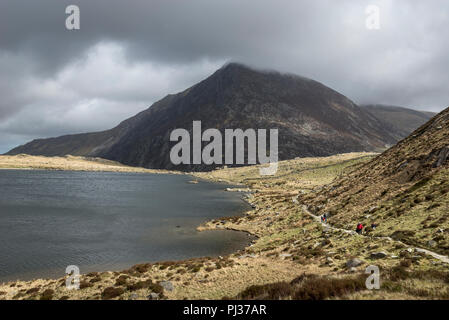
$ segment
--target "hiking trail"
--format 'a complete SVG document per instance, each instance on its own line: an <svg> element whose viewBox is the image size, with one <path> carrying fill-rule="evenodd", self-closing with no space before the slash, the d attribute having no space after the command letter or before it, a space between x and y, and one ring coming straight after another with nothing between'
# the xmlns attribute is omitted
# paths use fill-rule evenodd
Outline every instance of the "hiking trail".
<svg viewBox="0 0 449 320"><path fill-rule="evenodd" d="M382 239L394 242L399 243L407 247L414 249L414 251L426 254L442 262L449 264L449 257L447 256L441 255L435 252L425 249L417 247L412 247L405 243L401 241L392 239L391 237L379 236L372 236L378 239ZM332 226L328 223L322 223L320 216L317 216L311 213L306 205L302 205L303 211L317 222L332 230L334 230L342 232L353 235L364 236L363 234L359 235L354 231L341 228L337 228Z"/></svg>

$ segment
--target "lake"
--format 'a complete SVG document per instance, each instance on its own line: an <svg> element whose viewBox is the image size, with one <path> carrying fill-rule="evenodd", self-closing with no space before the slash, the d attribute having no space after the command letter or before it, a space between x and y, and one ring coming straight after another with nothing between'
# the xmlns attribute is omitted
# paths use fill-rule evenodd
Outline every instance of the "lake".
<svg viewBox="0 0 449 320"><path fill-rule="evenodd" d="M196 227L203 222L212 218L242 214L249 209L249 205L241 199L241 194L223 191L227 185L201 181L197 184L188 183L193 177L181 175L133 173L56 171L0 170L0 282L19 279L26 280L38 277L54 278L63 276L67 265L78 265L82 274L93 271L120 270L138 263L182 259L201 256L215 256L228 254L243 248L251 241L246 233L225 230L197 232Z"/></svg>

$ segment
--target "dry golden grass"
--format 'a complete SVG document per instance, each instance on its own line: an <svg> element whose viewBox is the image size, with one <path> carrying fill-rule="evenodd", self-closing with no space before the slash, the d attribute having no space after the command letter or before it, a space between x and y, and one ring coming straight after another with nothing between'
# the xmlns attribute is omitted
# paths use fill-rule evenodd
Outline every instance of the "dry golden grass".
<svg viewBox="0 0 449 320"><path fill-rule="evenodd" d="M126 166L118 162L98 158L94 158L74 156L55 157L35 156L22 154L12 156L0 155L0 169L26 169L30 170L34 169L45 170L60 170L83 171L96 171L119 172L159 173L180 173L178 172L172 172L165 170L157 170Z"/></svg>

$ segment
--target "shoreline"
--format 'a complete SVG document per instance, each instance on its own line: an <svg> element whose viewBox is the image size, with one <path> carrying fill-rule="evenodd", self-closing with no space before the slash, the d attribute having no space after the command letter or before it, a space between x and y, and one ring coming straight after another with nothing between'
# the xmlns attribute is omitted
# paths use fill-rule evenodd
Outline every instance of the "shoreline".
<svg viewBox="0 0 449 320"><path fill-rule="evenodd" d="M225 181L214 181L196 176L194 172L182 172L163 170L138 168L123 166L123 170L118 171L113 168L95 168L86 170L73 168L47 168L25 167L22 166L17 168L9 168L1 167L0 170L18 170L41 171L56 171L89 172L106 172L131 173L169 174L184 175L193 178L186 183L194 183L203 182L214 183L218 185L222 184L228 187L238 189L238 185L231 184ZM245 234L245 239L242 243L242 248L224 255L228 256L245 250L257 240L257 236L248 231L239 229L229 228L216 229L206 228L202 229L201 226L210 222L213 218L208 218L203 222L199 223L196 227L191 228L197 232L212 231L231 231ZM38 282L42 280L48 280L53 281L61 279L61 275L38 275L34 276L25 274L24 278L18 275L16 279L4 280L0 280L0 287L18 283ZM152 261L146 261L138 264L126 263L122 263L122 267L104 269L97 271L87 271L80 274L99 273L115 273L131 269L137 265L146 264L154 264L163 263L165 260L156 260ZM222 253L210 256L195 256L173 260L175 262L181 262L191 260L209 258L217 258L222 256ZM243 217L251 209L248 208L238 211L236 216ZM250 206L252 206L243 195L238 198ZM229 193L228 188L222 190ZM47 157L50 161L54 158ZM29 159L32 156L24 156ZM0 300L2 299L0 290ZM79 158L75 157L70 156L70 158ZM97 163L96 161L88 160L93 162ZM50 274L54 272L47 272ZM1 156L0 157L1 164Z"/></svg>
<svg viewBox="0 0 449 320"><path fill-rule="evenodd" d="M199 232L216 231L229 231L242 233L247 236L244 243L244 247L242 249L232 252L228 254L216 254L209 256L195 256L170 260L174 262L182 262L188 260L200 259L207 258L215 258L224 257L237 253L235 252L244 251L248 247L255 241L257 240L257 236L255 236L248 232L242 230L226 229L213 229L197 230L198 227L193 229ZM167 260L157 260L151 261L152 260L148 261L133 263L128 263L124 262L119 264L122 267L113 267L105 269L97 270L91 266L85 266L81 265L79 266L82 271L88 269L88 271L81 272L81 276L86 274L93 273L106 273L110 272L115 273L119 273L125 270L129 270L138 265L147 264L155 264L162 263ZM56 275L38 276L38 275L34 276L28 273L29 276L25 273L23 277L19 275L16 279L6 280L0 280L0 287L8 285L19 282L34 282L40 280L50 280L54 281L62 278L62 276L56 274L57 272L61 273L61 269L47 272L51 273ZM248 239L251 237L253 239ZM0 299L1 301L1 294Z"/></svg>

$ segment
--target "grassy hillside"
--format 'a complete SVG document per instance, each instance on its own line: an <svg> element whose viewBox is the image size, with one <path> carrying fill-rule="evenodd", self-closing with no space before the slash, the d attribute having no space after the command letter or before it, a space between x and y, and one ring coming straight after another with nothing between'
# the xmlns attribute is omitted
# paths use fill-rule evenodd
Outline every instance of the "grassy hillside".
<svg viewBox="0 0 449 320"><path fill-rule="evenodd" d="M425 247L445 254L449 254L449 222L448 218L449 202L449 162L447 161L449 153L449 110L447 109L392 148L326 187L316 194L305 196L302 200L309 204L312 211L318 214L329 213L331 223L341 227L353 229L358 221L369 226L373 221L380 225L375 231L371 231L373 235L381 235L401 239L406 243Z"/></svg>

